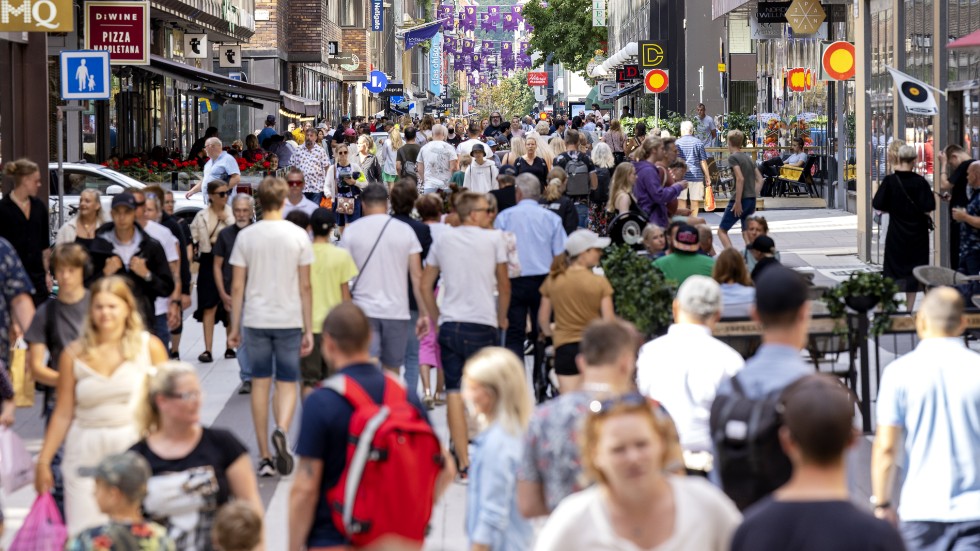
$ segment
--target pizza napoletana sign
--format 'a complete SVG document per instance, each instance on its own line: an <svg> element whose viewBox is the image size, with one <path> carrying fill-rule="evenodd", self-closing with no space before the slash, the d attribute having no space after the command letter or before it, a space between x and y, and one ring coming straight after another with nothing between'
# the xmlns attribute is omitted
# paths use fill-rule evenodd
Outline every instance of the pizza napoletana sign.
<svg viewBox="0 0 980 551"><path fill-rule="evenodd" d="M112 2L104 1L90 1L85 3L86 49L109 51L112 65L149 65L150 31L149 2L129 1Z"/></svg>

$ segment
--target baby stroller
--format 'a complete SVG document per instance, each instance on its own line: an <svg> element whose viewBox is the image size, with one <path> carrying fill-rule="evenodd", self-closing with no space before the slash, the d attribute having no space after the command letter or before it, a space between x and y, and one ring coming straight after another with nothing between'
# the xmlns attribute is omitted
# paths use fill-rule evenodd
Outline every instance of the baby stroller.
<svg viewBox="0 0 980 551"><path fill-rule="evenodd" d="M554 348L550 338L544 341L539 340L533 344L533 364L532 379L535 401L540 404L559 395L557 379L554 369Z"/></svg>

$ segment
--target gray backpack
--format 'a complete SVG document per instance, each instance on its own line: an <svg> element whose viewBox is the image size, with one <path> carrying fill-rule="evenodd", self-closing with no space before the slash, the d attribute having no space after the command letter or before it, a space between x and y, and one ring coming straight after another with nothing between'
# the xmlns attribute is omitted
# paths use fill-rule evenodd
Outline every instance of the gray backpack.
<svg viewBox="0 0 980 551"><path fill-rule="evenodd" d="M568 155L568 161L564 167L567 174L566 191L567 195L572 197L587 196L590 192L590 173L587 165L584 161L582 153L575 156Z"/></svg>

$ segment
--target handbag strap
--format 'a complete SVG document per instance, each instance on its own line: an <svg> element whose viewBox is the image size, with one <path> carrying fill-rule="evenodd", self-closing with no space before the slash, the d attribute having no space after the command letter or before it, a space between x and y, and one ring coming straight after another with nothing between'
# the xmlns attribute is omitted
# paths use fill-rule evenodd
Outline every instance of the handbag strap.
<svg viewBox="0 0 980 551"><path fill-rule="evenodd" d="M367 257L362 265L358 268L358 276L350 290L352 296L360 281L363 274L364 270L373 256L374 253L387 227L394 218L390 216L383 226Z"/></svg>
<svg viewBox="0 0 980 551"><path fill-rule="evenodd" d="M931 219L911 197L908 193L904 186L904 182L900 175L896 172L892 174L894 174L899 183L898 185L908 200L916 210L916 212L920 213L923 217Z"/></svg>

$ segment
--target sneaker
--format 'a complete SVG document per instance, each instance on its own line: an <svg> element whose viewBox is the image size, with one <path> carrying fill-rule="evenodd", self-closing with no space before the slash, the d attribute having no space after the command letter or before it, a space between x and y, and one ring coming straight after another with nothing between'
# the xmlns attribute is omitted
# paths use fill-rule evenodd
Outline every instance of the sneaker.
<svg viewBox="0 0 980 551"><path fill-rule="evenodd" d="M280 475L286 476L292 472L294 463L293 457L289 449L287 439L285 433L278 427L272 432L271 441L276 453L275 462L275 466Z"/></svg>
<svg viewBox="0 0 980 551"><path fill-rule="evenodd" d="M252 385L251 381L243 381L239 388L237 393L240 395L250 394L252 390Z"/></svg>
<svg viewBox="0 0 980 551"><path fill-rule="evenodd" d="M258 477L271 477L276 474L276 470L273 464L272 459L268 458L264 458L260 460L259 465L257 471Z"/></svg>
<svg viewBox="0 0 980 551"><path fill-rule="evenodd" d="M229 348L225 350L224 357L226 359L236 359L237 357L236 351L233 349Z"/></svg>
<svg viewBox="0 0 980 551"><path fill-rule="evenodd" d="M171 350L169 353L169 358L172 360L179 360L179 351L175 350Z"/></svg>

